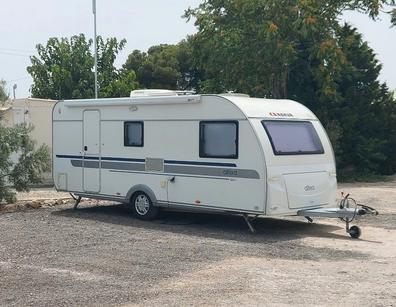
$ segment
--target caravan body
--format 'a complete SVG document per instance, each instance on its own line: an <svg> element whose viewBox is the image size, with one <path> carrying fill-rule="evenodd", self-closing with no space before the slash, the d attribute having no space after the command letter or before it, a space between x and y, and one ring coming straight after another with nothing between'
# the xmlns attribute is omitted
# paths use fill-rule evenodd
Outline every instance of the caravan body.
<svg viewBox="0 0 396 307"><path fill-rule="evenodd" d="M82 197L105 199L129 203L136 193L144 192L155 207L170 207L203 209L264 215L295 215L301 209L335 206L336 174L334 157L330 142L320 122L312 112L297 102L285 100L258 99L240 95L186 95L168 94L161 96L141 93L130 98L60 101L53 108L53 176L57 190L70 192Z"/></svg>

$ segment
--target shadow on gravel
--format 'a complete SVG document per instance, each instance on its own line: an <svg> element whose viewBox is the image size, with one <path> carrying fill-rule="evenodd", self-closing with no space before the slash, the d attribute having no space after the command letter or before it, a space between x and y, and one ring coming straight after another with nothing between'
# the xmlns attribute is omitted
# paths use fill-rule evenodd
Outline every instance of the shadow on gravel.
<svg viewBox="0 0 396 307"><path fill-rule="evenodd" d="M125 205L117 204L115 205L103 205L91 207L82 207L76 210L66 209L51 212L53 215L82 220L89 220L130 228L132 232L144 230L139 236L148 240L161 238L161 232L198 238L197 245L204 244L206 249L218 249L218 244L222 246L223 252L227 251L234 256L248 256L293 259L316 260L322 259L341 260L348 258L367 258L369 254L353 251L340 249L335 240L334 248L310 246L304 244L297 240L306 237L325 237L340 240L351 240L350 236L331 233L341 227L323 224L310 224L304 221L299 221L269 218L257 218L254 223L257 233L251 234L242 216L206 213L163 211L157 220L147 222L136 219ZM216 239L221 240L217 243L206 239ZM180 237L181 243L184 237Z"/></svg>
<svg viewBox="0 0 396 307"><path fill-rule="evenodd" d="M302 218L295 220L276 218L260 217L252 222L256 230L255 234L250 233L247 225L242 216L238 215L233 215L209 213L163 211L157 219L153 221L142 221L134 217L129 209L125 205L119 204L114 205L104 205L89 207L81 207L77 210L69 209L54 212L51 214L74 218L92 220L119 225L142 228L150 230L156 230L167 231L191 235L249 242L289 241L304 237L324 237L342 240L350 240L350 236L331 233L341 227L337 226L317 223L310 224Z"/></svg>

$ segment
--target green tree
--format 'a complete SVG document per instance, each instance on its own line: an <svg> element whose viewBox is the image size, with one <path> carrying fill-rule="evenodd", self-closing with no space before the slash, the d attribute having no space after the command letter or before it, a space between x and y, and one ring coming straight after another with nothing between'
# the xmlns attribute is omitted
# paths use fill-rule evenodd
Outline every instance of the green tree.
<svg viewBox="0 0 396 307"><path fill-rule="evenodd" d="M0 201L15 202L15 191L28 191L30 185L39 183L41 180L41 174L46 171L50 171L50 158L48 146L44 145L37 148L34 142L29 136L29 134L33 128L25 125L19 125L10 128L4 127L0 123ZM15 162L15 155L17 158Z"/></svg>
<svg viewBox="0 0 396 307"><path fill-rule="evenodd" d="M114 64L116 57L125 46L126 40L124 39L119 42L116 38L110 38L105 41L99 36L97 41L98 47L98 74L99 96L102 97L126 97L130 95L130 91L137 88L138 84L136 81L136 76L134 72L127 73L122 70L117 69Z"/></svg>
<svg viewBox="0 0 396 307"><path fill-rule="evenodd" d="M108 84L102 87L100 91L100 97L108 98L113 97L128 97L131 91L135 89L139 88L139 84L136 80L136 75L134 71L120 71L115 79L109 80Z"/></svg>
<svg viewBox="0 0 396 307"><path fill-rule="evenodd" d="M177 45L164 45L152 46L147 53L135 50L129 55L127 60L123 67L125 71L132 71L136 73L137 79L141 87L146 88L158 88L176 90L187 90L195 88L194 82L196 73L192 61L192 50L188 40L184 40Z"/></svg>
<svg viewBox="0 0 396 307"><path fill-rule="evenodd" d="M124 66L124 69L136 72L137 78L141 86L145 88L154 88L177 89L177 83L180 77L180 74L176 57L176 47L172 45L161 45L157 46L154 46L149 49L147 53L134 50L129 56Z"/></svg>
<svg viewBox="0 0 396 307"><path fill-rule="evenodd" d="M329 95L325 95L321 92L314 75L320 64L316 61L310 61L309 53L299 59L299 70L293 71L289 77L289 92L291 97L305 104L315 112L327 129L335 149L340 174L350 176L354 173L376 173L389 174L396 172L395 139L394 134L395 128L396 104L391 93L385 84L378 82L381 66L375 57L375 53L362 38L362 35L346 23L336 29L336 42L344 57L343 66L341 73L332 75L331 81L334 85L335 92Z"/></svg>
<svg viewBox="0 0 396 307"><path fill-rule="evenodd" d="M395 102L386 85L379 82L378 77L381 67L375 58L375 54L362 39L358 32L349 26L340 26L339 15L346 10L357 10L365 13L375 19L386 4L394 5L394 1L349 1L289 0L281 1L273 0L231 1L219 0L206 0L198 8L186 10L186 18L195 18L198 33L191 38L192 53L196 66L201 73L200 79L197 83L198 90L204 92L222 92L230 90L247 93L253 96L281 98L291 98L303 103L313 110L325 125L334 144L339 170L348 170L355 173L364 172L391 173L396 171L395 128Z"/></svg>
<svg viewBox="0 0 396 307"><path fill-rule="evenodd" d="M40 98L59 99L90 98L94 96L94 77L92 71L94 62L90 49L92 44L92 40L87 41L84 35L80 34L69 39L65 38L50 38L45 46L40 44L37 45L38 56L31 56L31 65L26 69L33 78L33 84L31 90L33 97Z"/></svg>
<svg viewBox="0 0 396 307"><path fill-rule="evenodd" d="M346 58L345 64L339 78L335 80L337 91L340 98L334 106L328 101L325 105L331 106L328 111L333 119L338 119L342 132L342 136L340 140L343 151L339 155L338 159L341 169L351 169L359 172L382 173L389 174L396 172L396 168L393 167L396 161L396 150L392 153L387 149L394 147L395 143L391 144L395 125L391 118L396 115L396 103L386 84L381 84L378 80L381 69L381 66L375 56L374 52L362 38L362 35L348 25L346 25L337 30L338 42Z"/></svg>
<svg viewBox="0 0 396 307"><path fill-rule="evenodd" d="M204 71L203 80L200 85L201 90L207 92L219 92L230 90L245 92L252 95L280 98L288 96L288 79L290 72L299 68L295 64L301 52L308 52L313 59L322 63L314 73L315 80L320 87L320 91L325 95L335 94L334 84L331 77L335 74L339 74L343 65L343 56L334 37L334 31L338 24L340 14L346 10L358 10L368 14L374 19L386 4L394 4L394 0L333 0L329 1L315 0L255 0L249 1L227 0L205 0L198 8L187 10L185 16L189 18L195 18L198 32L192 40L194 53L198 66Z"/></svg>
<svg viewBox="0 0 396 307"><path fill-rule="evenodd" d="M7 93L6 86L6 82L4 80L0 79L0 102L3 102L9 99L9 94Z"/></svg>
<svg viewBox="0 0 396 307"><path fill-rule="evenodd" d="M71 99L92 98L94 95L94 76L93 72L94 64L94 58L91 51L92 45L92 40L87 40L83 34L79 34L69 38L50 38L45 46L40 44L37 47L38 56L31 56L31 65L27 69L33 78L32 95L37 98L64 99ZM115 89L116 84L120 83L125 87L124 81L118 79L125 77L114 65L117 54L124 48L126 41L124 40L119 41L115 38L110 38L106 40L98 36L98 84L100 97L107 97L110 95L126 95L126 89ZM132 81L128 89L131 90L137 85ZM128 75L127 78L129 82L134 75Z"/></svg>

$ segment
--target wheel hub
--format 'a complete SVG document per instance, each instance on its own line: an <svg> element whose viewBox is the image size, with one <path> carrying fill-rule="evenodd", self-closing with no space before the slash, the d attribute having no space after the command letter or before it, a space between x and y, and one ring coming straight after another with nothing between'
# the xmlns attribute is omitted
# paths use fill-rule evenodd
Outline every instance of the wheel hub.
<svg viewBox="0 0 396 307"><path fill-rule="evenodd" d="M136 212L141 215L145 215L148 213L150 205L149 202L148 198L144 195L140 195L136 198L135 203Z"/></svg>

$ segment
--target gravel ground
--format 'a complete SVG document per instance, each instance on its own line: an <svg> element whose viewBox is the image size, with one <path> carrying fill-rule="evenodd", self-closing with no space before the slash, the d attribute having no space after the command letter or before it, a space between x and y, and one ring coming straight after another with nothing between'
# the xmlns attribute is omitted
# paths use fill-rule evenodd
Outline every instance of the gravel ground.
<svg viewBox="0 0 396 307"><path fill-rule="evenodd" d="M79 210L73 211L71 202L55 206L45 206L36 210L19 208L16 212L0 212L0 306L61 306L65 305L86 306L155 306L159 305L180 306L206 306L311 305L332 305L392 306L396 304L396 181L385 183L341 186L340 190L348 191L362 202L377 207L383 214L358 221L364 232L360 240L354 240L345 234L344 225L337 220L319 219L310 224L298 218L280 219L261 218L255 221L258 234L250 235L242 217L218 215L167 212L154 222L143 222L132 217L127 209L121 205L102 202L83 202ZM69 195L45 189L19 195L19 204L33 200L64 199Z"/></svg>

